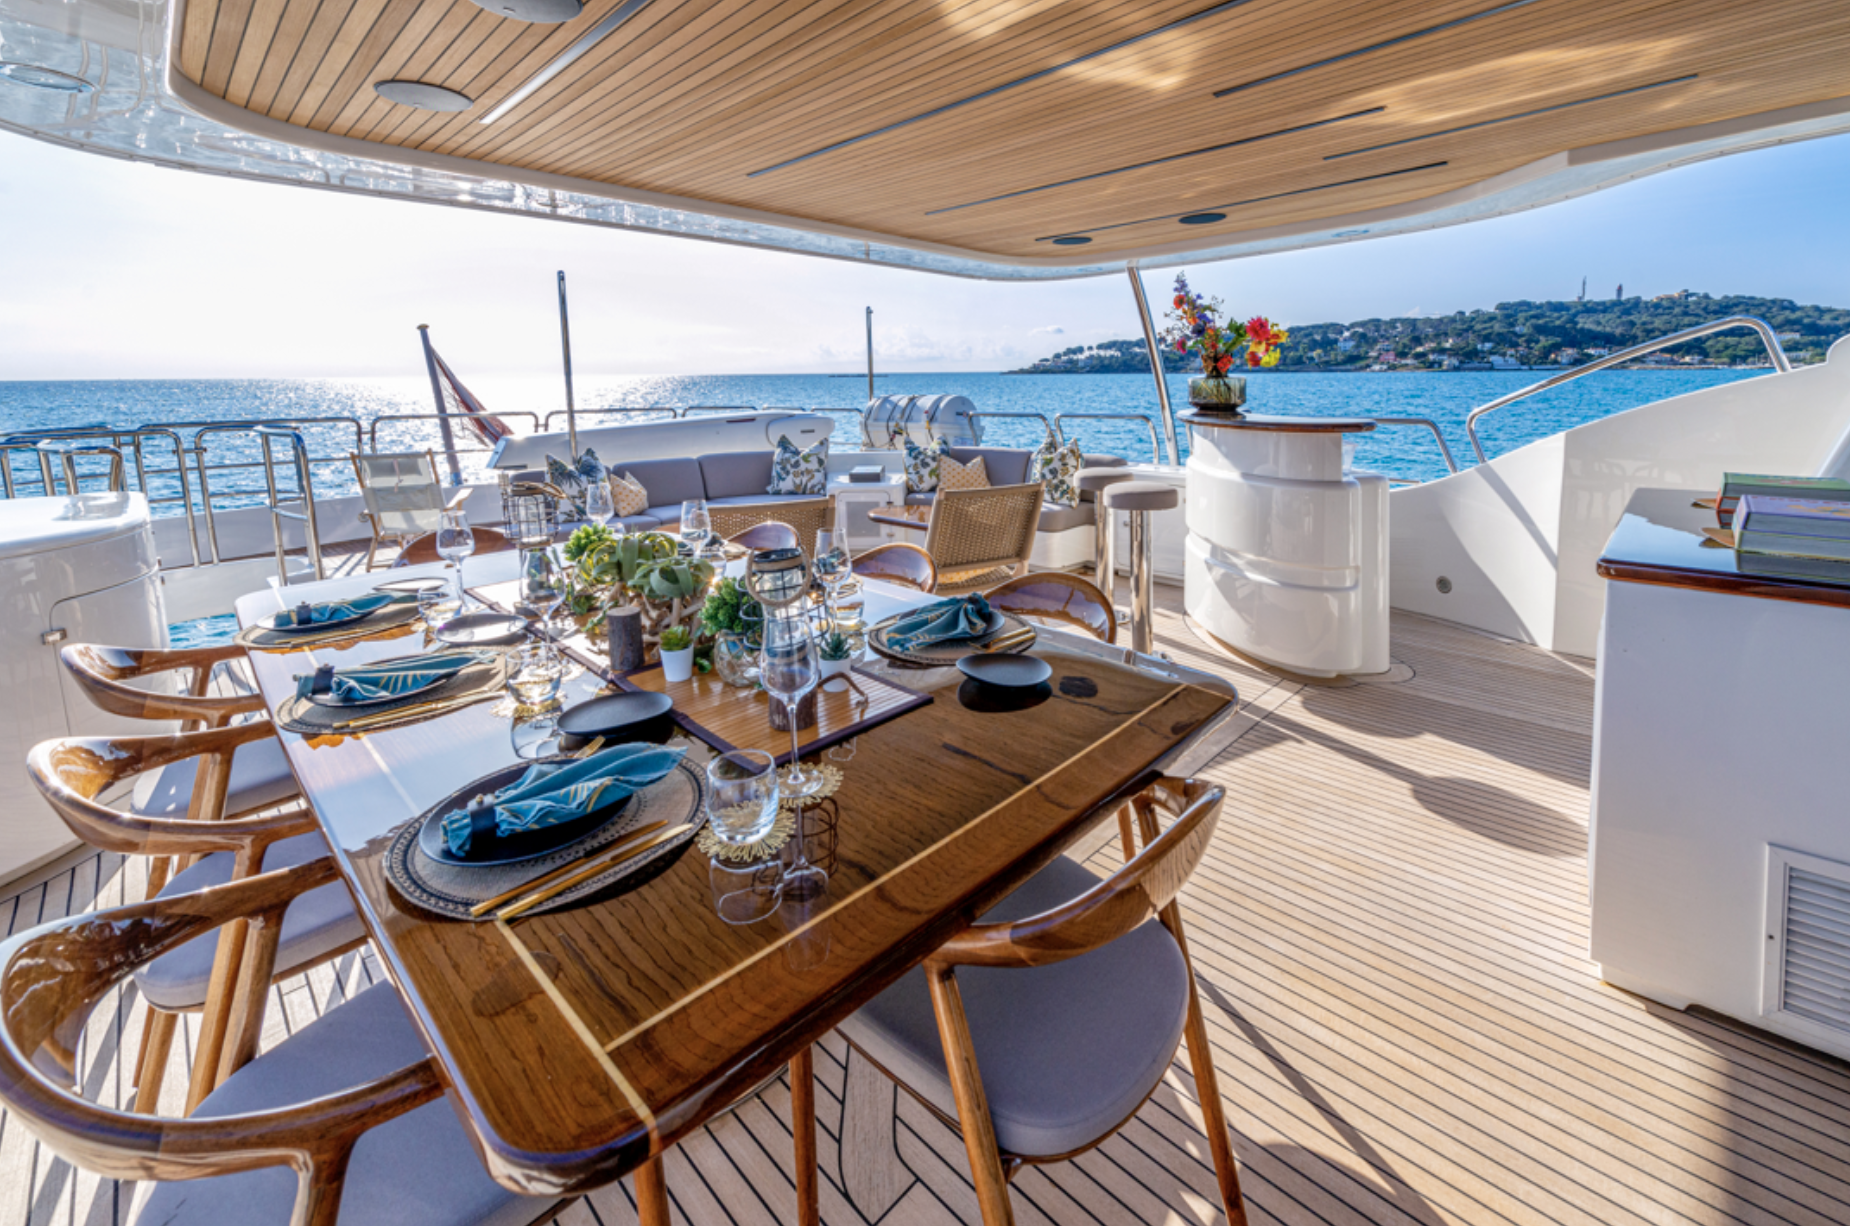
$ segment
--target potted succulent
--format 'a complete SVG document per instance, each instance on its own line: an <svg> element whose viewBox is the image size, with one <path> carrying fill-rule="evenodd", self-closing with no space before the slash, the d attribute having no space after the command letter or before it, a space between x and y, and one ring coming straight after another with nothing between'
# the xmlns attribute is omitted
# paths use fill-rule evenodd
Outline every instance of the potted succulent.
<svg viewBox="0 0 1850 1226"><path fill-rule="evenodd" d="M1197 409L1237 414L1246 397L1245 379L1227 377L1236 360L1253 369L1276 366L1290 334L1263 316L1256 316L1243 323L1227 318L1222 301L1191 292L1184 273L1177 276L1168 327L1162 337L1180 353L1193 353L1202 364L1203 376L1190 379L1189 402Z"/></svg>
<svg viewBox="0 0 1850 1226"><path fill-rule="evenodd" d="M759 645L754 641L763 620L763 609L738 578L729 577L720 580L708 595L699 615L702 626L714 639L712 656L713 666L727 684L742 687L753 685L756 679L755 661Z"/></svg>
<svg viewBox="0 0 1850 1226"><path fill-rule="evenodd" d="M847 672L853 664L852 643L841 630L831 630L820 639L818 646L821 678L825 681L834 676Z"/></svg>
<svg viewBox="0 0 1850 1226"><path fill-rule="evenodd" d="M684 625L673 625L665 628L660 635L659 646L664 678L666 682L681 682L691 679L694 666L694 648L693 633Z"/></svg>

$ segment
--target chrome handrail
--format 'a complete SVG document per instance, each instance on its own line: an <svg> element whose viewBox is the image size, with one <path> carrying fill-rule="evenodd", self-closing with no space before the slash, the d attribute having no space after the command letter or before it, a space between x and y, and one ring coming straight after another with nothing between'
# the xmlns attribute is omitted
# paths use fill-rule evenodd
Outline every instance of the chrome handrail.
<svg viewBox="0 0 1850 1226"><path fill-rule="evenodd" d="M131 448L135 457L137 487L151 507L178 502L182 506L187 522L193 567L200 565L196 519L185 458L187 448L175 430L162 426L123 428L100 426L50 428L44 431L11 434L0 438L0 488L7 499L16 498L18 493L11 466L11 452L28 448L37 452L43 442L50 440L106 439L118 455L125 444ZM175 468L148 468L143 452L143 441L148 438L165 439L174 449ZM149 489L149 475L177 477L181 493L177 496L157 496ZM41 452L39 456L41 484L47 497L55 493L55 483L49 482L49 458ZM121 476L121 486L126 487L126 473Z"/></svg>
<svg viewBox="0 0 1850 1226"><path fill-rule="evenodd" d="M1775 370L1780 373L1790 372L1792 368L1775 332L1764 320L1750 316L1732 316L1687 329L1633 346L1555 375L1474 409L1466 418L1466 431L1480 464L1489 460L1479 440L1476 429L1477 419L1489 412L1572 380L1681 343L1735 327L1747 327L1756 332L1766 348Z"/></svg>
<svg viewBox="0 0 1850 1226"><path fill-rule="evenodd" d="M1050 435L1059 438L1059 433L1055 424L1043 413L1032 411L978 411L967 414L967 420L974 422L986 418L1005 418L1032 419L1040 421Z"/></svg>
<svg viewBox="0 0 1850 1226"><path fill-rule="evenodd" d="M312 491L311 465L306 443L300 431L288 425L260 425L253 428L260 441L275 542L275 550L280 582L287 586L288 576L282 520L291 519L303 522L307 549L316 581L326 578L320 547L317 518ZM295 466L303 512L283 511L276 483L272 442L277 439L286 440L290 446Z"/></svg>
<svg viewBox="0 0 1850 1226"><path fill-rule="evenodd" d="M1068 412L1055 414L1053 419L1055 432L1063 444L1067 440L1063 422L1069 418L1128 420L1139 421L1145 425L1149 433L1153 464L1161 464L1161 444L1156 424L1148 415L1131 413Z"/></svg>
<svg viewBox="0 0 1850 1226"><path fill-rule="evenodd" d="M1438 444L1449 472L1454 473L1460 472L1452 453L1437 423L1431 419L1423 417L1400 416L1398 417L1365 417L1361 418L1381 425L1400 426L1421 426L1430 430Z"/></svg>
<svg viewBox="0 0 1850 1226"><path fill-rule="evenodd" d="M686 417L696 413L754 413L760 410L755 406L745 405L690 405L681 410L681 416Z"/></svg>
<svg viewBox="0 0 1850 1226"><path fill-rule="evenodd" d="M51 457L56 456L61 464L67 494L74 498L81 492L80 478L75 461L82 456L108 457L110 461L108 476L108 491L114 493L127 492L124 462L120 447L87 442L76 439L49 439L38 442L35 446L49 494L52 488L50 462Z"/></svg>

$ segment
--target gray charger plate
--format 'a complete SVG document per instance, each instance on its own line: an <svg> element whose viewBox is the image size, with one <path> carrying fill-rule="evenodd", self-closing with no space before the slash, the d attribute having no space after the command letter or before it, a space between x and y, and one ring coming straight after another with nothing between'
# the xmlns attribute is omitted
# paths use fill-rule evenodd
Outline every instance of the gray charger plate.
<svg viewBox="0 0 1850 1226"><path fill-rule="evenodd" d="M487 611L465 613L431 628L431 636L440 642L454 646L482 647L511 645L521 641L526 635L526 620L512 615Z"/></svg>

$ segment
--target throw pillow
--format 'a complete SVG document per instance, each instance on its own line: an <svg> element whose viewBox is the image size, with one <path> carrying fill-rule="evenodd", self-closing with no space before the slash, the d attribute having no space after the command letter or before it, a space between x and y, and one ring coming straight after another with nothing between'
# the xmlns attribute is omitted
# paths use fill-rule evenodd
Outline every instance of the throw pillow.
<svg viewBox="0 0 1850 1226"><path fill-rule="evenodd" d="M939 492L989 488L991 484L988 478L984 457L978 456L967 464L961 464L948 456L940 458Z"/></svg>
<svg viewBox="0 0 1850 1226"><path fill-rule="evenodd" d="M773 494L798 495L821 495L827 493L827 473L828 439L824 438L808 449L801 449L780 435L773 463L771 483L766 492Z"/></svg>
<svg viewBox="0 0 1850 1226"><path fill-rule="evenodd" d="M641 483L626 472L620 475L611 475L610 480L616 517L626 518L643 514L649 504L647 491Z"/></svg>
<svg viewBox="0 0 1850 1226"><path fill-rule="evenodd" d="M1079 491L1075 483L1076 474L1085 466L1084 456L1077 441L1061 444L1050 434L1030 460L1030 479L1040 481L1045 489L1045 500L1060 507L1074 507L1080 500Z"/></svg>
<svg viewBox="0 0 1850 1226"><path fill-rule="evenodd" d="M922 447L908 438L905 442L905 467L908 493L925 493L937 490L940 477L940 461L950 450L949 441L939 438Z"/></svg>
<svg viewBox="0 0 1850 1226"><path fill-rule="evenodd" d="M607 479L606 470L593 451L587 448L578 458L575 464L570 465L548 454L546 458L547 479L565 495L573 520L585 519L585 490L587 486Z"/></svg>

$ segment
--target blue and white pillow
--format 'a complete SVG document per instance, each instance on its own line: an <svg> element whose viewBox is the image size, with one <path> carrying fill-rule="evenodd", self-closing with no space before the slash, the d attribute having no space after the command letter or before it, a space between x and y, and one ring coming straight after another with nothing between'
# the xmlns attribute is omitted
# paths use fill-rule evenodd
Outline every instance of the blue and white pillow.
<svg viewBox="0 0 1850 1226"><path fill-rule="evenodd" d="M800 449L785 436L780 436L773 462L771 483L766 492L773 494L792 495L821 495L827 492L828 439L824 438L808 449Z"/></svg>
<svg viewBox="0 0 1850 1226"><path fill-rule="evenodd" d="M1062 507L1076 507L1081 499L1076 484L1077 473L1085 466L1084 456L1076 440L1062 445L1051 432L1030 459L1029 480L1040 481L1044 486L1046 502Z"/></svg>
<svg viewBox="0 0 1850 1226"><path fill-rule="evenodd" d="M571 518L578 521L586 518L585 507L586 491L590 486L607 480L607 471L592 449L587 448L579 457L575 465L570 465L548 454L546 458L547 480L561 490L570 505Z"/></svg>
<svg viewBox="0 0 1850 1226"><path fill-rule="evenodd" d="M905 468L908 493L920 493L933 492L938 488L941 472L940 460L951 450L948 440L939 438L922 447L908 438L905 442Z"/></svg>

